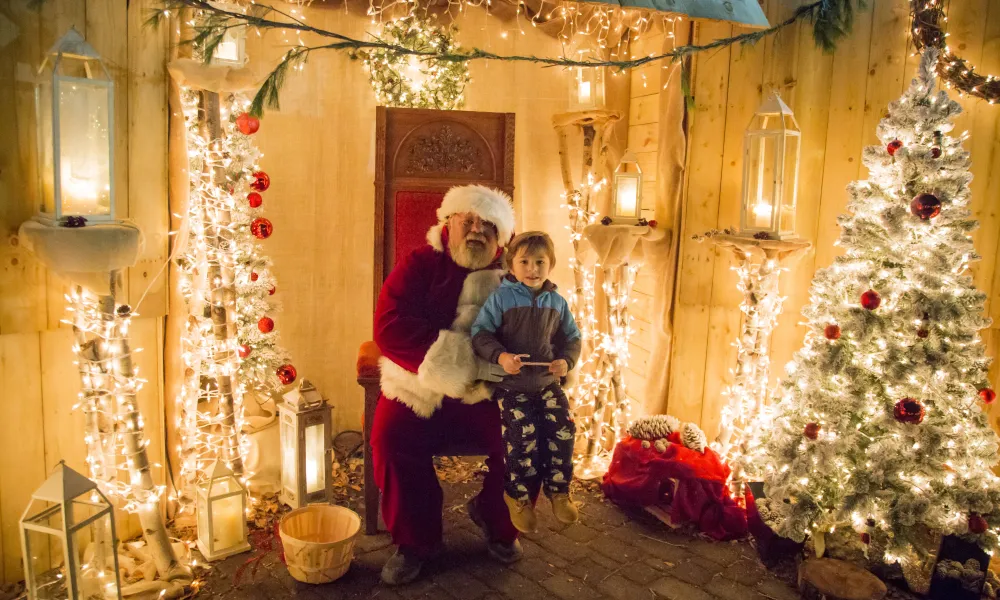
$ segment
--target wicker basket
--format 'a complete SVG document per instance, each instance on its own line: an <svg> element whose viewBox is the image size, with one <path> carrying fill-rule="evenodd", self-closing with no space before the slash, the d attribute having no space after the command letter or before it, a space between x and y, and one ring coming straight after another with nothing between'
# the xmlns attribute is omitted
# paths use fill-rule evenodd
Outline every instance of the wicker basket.
<svg viewBox="0 0 1000 600"><path fill-rule="evenodd" d="M348 569L352 560L355 540L360 531L361 523L359 515L351 510L340 506L326 505L312 505L291 511L280 520L279 530L287 566L292 577L298 581L314 584L328 583L341 577Z"/></svg>

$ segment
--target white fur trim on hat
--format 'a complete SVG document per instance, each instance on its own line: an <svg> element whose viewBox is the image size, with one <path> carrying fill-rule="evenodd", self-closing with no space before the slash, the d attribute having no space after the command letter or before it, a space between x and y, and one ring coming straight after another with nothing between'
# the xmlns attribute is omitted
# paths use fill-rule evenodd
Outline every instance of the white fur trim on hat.
<svg viewBox="0 0 1000 600"><path fill-rule="evenodd" d="M515 226L514 214L510 198L504 192L479 185L466 185L451 188L445 195L441 205L437 211L439 223L429 230L427 238L430 244L440 251L444 249L441 240L441 227L452 214L470 212L477 214L481 219L492 222L496 226L498 233L498 244L502 247L506 245L512 236Z"/></svg>

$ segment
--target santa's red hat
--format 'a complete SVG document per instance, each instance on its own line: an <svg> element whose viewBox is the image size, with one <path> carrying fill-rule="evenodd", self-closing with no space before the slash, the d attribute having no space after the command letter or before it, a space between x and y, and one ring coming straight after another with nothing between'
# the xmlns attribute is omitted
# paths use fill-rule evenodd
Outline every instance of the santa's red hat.
<svg viewBox="0 0 1000 600"><path fill-rule="evenodd" d="M502 191L479 185L467 185L452 187L445 195L441 205L437 210L438 223L429 230L427 236L428 242L439 251L443 251L442 231L449 217L456 213L473 213L479 216L482 220L492 222L496 227L498 244L501 248L508 243L512 236L515 226L515 220L511 201L508 195Z"/></svg>

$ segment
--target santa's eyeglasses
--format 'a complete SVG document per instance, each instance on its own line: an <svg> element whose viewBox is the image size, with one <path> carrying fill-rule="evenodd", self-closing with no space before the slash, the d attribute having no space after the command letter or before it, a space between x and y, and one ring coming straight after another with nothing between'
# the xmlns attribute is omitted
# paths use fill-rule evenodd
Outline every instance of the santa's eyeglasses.
<svg viewBox="0 0 1000 600"><path fill-rule="evenodd" d="M490 221L484 220L477 216L468 216L458 222L467 230L470 230L477 226L481 230L490 232L494 236L498 236L498 230L495 224Z"/></svg>

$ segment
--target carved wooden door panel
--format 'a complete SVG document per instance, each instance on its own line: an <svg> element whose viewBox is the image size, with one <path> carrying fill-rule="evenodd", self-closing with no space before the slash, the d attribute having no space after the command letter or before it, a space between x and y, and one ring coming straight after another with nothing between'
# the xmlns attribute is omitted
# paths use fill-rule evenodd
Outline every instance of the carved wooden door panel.
<svg viewBox="0 0 1000 600"><path fill-rule="evenodd" d="M413 250L426 243L425 236L429 228L436 223L436 211L446 190L456 185L479 184L500 189L513 196L514 114L377 107L375 203L375 301L383 282L397 261Z"/></svg>

